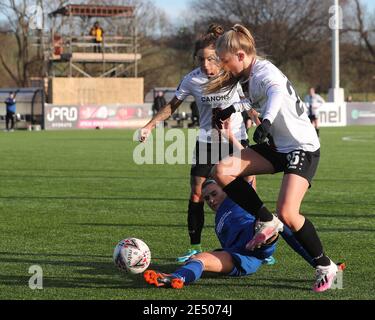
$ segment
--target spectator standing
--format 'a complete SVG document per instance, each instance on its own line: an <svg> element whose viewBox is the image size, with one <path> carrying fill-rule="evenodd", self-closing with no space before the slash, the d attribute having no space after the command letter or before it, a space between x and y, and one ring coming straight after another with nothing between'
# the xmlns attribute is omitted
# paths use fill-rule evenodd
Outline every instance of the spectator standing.
<svg viewBox="0 0 375 320"><path fill-rule="evenodd" d="M305 98L305 103L307 104L308 110L308 116L316 131L318 136L319 136L319 110L321 107L325 102L325 101L320 95L315 92L315 88L310 88L309 93Z"/></svg>
<svg viewBox="0 0 375 320"><path fill-rule="evenodd" d="M102 53L102 47L104 31L102 27L100 26L99 22L95 22L94 26L92 27L90 31L90 35L95 38L94 39L93 41L96 45L94 47L94 52L97 53Z"/></svg>
<svg viewBox="0 0 375 320"><path fill-rule="evenodd" d="M154 102L152 107L153 113L153 115L157 114L167 103L165 97L164 98L164 93L163 91L159 91L157 95L154 99Z"/></svg>
<svg viewBox="0 0 375 320"><path fill-rule="evenodd" d="M15 119L16 107L16 96L17 92L12 92L8 95L10 96L5 100L6 110L6 131L9 132L13 132L14 130ZM9 127L9 123L11 124L10 129Z"/></svg>

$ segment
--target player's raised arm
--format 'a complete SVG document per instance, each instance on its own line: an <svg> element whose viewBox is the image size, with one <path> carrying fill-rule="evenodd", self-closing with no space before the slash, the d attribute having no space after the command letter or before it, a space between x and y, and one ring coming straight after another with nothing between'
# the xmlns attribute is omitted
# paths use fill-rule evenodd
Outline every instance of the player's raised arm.
<svg viewBox="0 0 375 320"><path fill-rule="evenodd" d="M139 136L139 141L141 142L145 142L153 129L155 128L157 123L163 121L167 120L177 109L181 104L183 102L175 97L172 100L161 109L159 111L144 127L140 129Z"/></svg>

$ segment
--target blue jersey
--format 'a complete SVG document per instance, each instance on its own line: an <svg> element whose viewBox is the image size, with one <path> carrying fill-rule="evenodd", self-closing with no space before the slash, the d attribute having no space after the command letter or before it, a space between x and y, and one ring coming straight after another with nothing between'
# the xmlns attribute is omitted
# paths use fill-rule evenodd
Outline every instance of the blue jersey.
<svg viewBox="0 0 375 320"><path fill-rule="evenodd" d="M6 108L7 112L11 112L15 113L16 111L16 100L11 98L7 98L5 102L6 106Z"/></svg>
<svg viewBox="0 0 375 320"><path fill-rule="evenodd" d="M227 197L223 202L217 211L215 221L215 231L223 249L227 251L234 252L249 256L254 256L263 259L266 257L270 256L275 249L276 244L269 246L264 246L251 252L245 248L247 243L254 237L254 229L256 220L253 216L237 204Z"/></svg>

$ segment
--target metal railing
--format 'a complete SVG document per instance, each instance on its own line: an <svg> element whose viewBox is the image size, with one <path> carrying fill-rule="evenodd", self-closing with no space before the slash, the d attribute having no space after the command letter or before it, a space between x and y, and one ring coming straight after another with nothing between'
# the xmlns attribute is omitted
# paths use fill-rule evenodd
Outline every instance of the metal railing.
<svg viewBox="0 0 375 320"><path fill-rule="evenodd" d="M52 51L54 54L59 53L80 53L95 52L95 48L100 48L100 53L133 53L139 50L139 44L135 42L133 37L107 36L103 36L103 42L96 42L96 38L92 36L81 36L79 37L72 37L71 39L68 37L59 39L52 41Z"/></svg>

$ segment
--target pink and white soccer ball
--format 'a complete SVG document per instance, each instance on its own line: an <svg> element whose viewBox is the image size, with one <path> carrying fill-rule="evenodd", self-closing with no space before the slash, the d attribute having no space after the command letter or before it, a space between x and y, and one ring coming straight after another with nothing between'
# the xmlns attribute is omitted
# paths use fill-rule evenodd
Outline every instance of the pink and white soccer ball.
<svg viewBox="0 0 375 320"><path fill-rule="evenodd" d="M138 274L143 272L149 267L151 260L151 253L149 248L146 243L139 239L135 238L126 238L117 244L114 251L113 258L115 264L121 271L125 272L129 272L133 274Z"/></svg>

